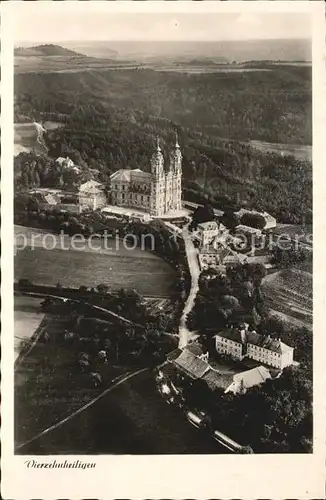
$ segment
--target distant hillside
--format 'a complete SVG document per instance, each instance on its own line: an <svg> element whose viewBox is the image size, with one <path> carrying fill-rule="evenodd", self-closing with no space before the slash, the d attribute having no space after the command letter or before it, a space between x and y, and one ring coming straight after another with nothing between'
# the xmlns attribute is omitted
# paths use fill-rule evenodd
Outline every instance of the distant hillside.
<svg viewBox="0 0 326 500"><path fill-rule="evenodd" d="M240 63L246 61L274 60L291 61L311 61L311 41L307 39L268 39L264 40L230 41L175 41L163 42L135 41L68 42L64 45L93 57L113 57L119 60L133 60L142 61L150 59L159 59L166 58L175 60L210 59L222 58L227 61Z"/></svg>
<svg viewBox="0 0 326 500"><path fill-rule="evenodd" d="M62 47L58 45L49 44L45 44L31 47L21 47L15 48L14 55L22 57L37 56L58 56L77 57L81 57L84 55L69 49Z"/></svg>

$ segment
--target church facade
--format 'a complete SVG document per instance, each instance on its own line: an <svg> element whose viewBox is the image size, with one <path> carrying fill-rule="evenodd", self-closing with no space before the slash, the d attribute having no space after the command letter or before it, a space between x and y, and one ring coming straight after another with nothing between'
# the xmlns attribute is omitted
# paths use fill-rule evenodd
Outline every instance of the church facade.
<svg viewBox="0 0 326 500"><path fill-rule="evenodd" d="M151 215L160 217L169 214L180 211L182 207L181 202L182 157L177 138L174 147L169 159L169 165L165 171L163 154L158 139L156 149L151 158L151 167L150 172L145 172L139 169L121 169L111 175L110 179L111 183L111 201L112 205L124 207L132 207L146 211Z"/></svg>

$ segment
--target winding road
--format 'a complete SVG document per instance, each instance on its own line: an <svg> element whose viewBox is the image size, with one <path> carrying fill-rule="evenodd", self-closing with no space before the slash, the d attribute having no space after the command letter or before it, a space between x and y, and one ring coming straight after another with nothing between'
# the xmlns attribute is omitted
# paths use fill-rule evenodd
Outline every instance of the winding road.
<svg viewBox="0 0 326 500"><path fill-rule="evenodd" d="M198 283L200 274L200 271L197 256L198 252L194 245L189 232L188 225L183 228L182 234L185 244L186 255L191 276L191 288L181 317L179 329L179 348L185 347L189 341L196 338L196 334L188 329L187 324L187 317L193 308L194 306L199 287Z"/></svg>

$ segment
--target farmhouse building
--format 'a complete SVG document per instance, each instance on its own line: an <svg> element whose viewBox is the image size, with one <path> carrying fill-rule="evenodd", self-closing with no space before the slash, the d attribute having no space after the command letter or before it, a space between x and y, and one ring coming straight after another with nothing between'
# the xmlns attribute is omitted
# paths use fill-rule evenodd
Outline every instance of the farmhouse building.
<svg viewBox="0 0 326 500"><path fill-rule="evenodd" d="M199 343L188 344L184 349L177 349L168 355L168 360L162 368L162 372L160 376L174 377L176 373L180 372L185 376L193 380L203 380L211 390L219 389L226 393L231 391L235 394L243 394L251 387L262 384L271 377L269 370L263 366L259 366L253 369L237 373L220 370L213 361L208 359L208 354Z"/></svg>

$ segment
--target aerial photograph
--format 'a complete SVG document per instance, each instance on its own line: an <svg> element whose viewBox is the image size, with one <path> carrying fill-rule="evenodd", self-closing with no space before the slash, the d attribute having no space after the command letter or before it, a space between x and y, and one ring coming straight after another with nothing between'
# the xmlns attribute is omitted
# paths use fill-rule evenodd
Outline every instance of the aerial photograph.
<svg viewBox="0 0 326 500"><path fill-rule="evenodd" d="M200 13L102 12L65 9L17 11L14 30L14 412L14 450L17 455L303 454L313 453L313 395L312 168L312 34L309 14L265 12Z"/></svg>

